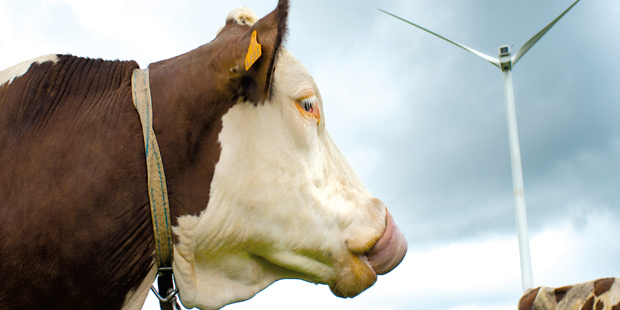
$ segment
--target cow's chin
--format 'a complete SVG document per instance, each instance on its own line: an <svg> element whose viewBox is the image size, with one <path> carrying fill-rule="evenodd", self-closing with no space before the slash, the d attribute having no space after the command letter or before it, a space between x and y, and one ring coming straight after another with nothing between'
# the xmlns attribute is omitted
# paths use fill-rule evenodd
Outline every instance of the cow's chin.
<svg viewBox="0 0 620 310"><path fill-rule="evenodd" d="M346 298L354 297L366 290L376 282L377 278L377 273L373 268L368 258L365 254L355 254L346 250L345 253L340 253L336 262L326 262L322 259L314 262L311 258L292 255L283 255L282 260L277 261L272 257L264 260L274 265L270 269L275 270L279 268L281 278L301 279L313 283L319 283L328 285L333 294L339 297ZM318 254L310 256L319 257L323 255Z"/></svg>
<svg viewBox="0 0 620 310"><path fill-rule="evenodd" d="M351 254L348 265L341 269L341 272L329 286L333 294L339 297L346 298L354 297L361 293L375 283L377 279L377 274L373 269L368 260L364 255L355 255Z"/></svg>

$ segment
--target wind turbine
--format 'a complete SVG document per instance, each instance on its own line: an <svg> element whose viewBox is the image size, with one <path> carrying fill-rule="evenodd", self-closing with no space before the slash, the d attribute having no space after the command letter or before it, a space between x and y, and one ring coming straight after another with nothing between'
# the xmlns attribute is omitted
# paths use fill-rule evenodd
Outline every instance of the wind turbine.
<svg viewBox="0 0 620 310"><path fill-rule="evenodd" d="M506 45L499 47L499 58L492 57L449 39L400 17L386 11L379 9L382 12L392 16L429 33L463 49L477 56L499 68L503 74L506 104L512 171L514 196L520 257L522 284L523 291L534 287L529 245L529 239L527 229L527 221L520 150L517 127L515 104L512 76L512 67L516 65L517 61L543 36L572 8L581 0L577 0L563 12L559 16L525 43L515 54L511 56L510 48Z"/></svg>

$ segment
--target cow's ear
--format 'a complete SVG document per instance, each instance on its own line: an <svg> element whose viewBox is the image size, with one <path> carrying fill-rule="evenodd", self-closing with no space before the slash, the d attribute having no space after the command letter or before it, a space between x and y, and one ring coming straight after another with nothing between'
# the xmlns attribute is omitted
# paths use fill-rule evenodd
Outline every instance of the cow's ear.
<svg viewBox="0 0 620 310"><path fill-rule="evenodd" d="M288 0L280 0L276 9L272 12L252 25L249 30L244 34L242 47L243 51L243 65L238 69L242 71L241 78L241 96L246 97L247 100L257 103L261 103L271 98L272 92L273 74L279 51L287 32L287 20L289 8Z"/></svg>

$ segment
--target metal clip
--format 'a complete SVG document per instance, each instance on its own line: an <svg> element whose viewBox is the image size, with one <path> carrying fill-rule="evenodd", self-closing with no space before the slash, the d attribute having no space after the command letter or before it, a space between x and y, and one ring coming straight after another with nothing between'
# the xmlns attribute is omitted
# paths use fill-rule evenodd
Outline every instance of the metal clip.
<svg viewBox="0 0 620 310"><path fill-rule="evenodd" d="M173 276L173 272L171 267L159 267L157 276L160 290L164 290L167 288L166 296L164 296L152 285L151 290L154 294L160 301L160 306L162 310L180 310L177 300L176 296L179 290L174 288Z"/></svg>
<svg viewBox="0 0 620 310"><path fill-rule="evenodd" d="M161 302L171 303L172 302L176 302L176 294L178 293L178 289L169 289L168 294L164 297L158 292L154 286L153 287L152 285L151 290L154 294L160 301Z"/></svg>

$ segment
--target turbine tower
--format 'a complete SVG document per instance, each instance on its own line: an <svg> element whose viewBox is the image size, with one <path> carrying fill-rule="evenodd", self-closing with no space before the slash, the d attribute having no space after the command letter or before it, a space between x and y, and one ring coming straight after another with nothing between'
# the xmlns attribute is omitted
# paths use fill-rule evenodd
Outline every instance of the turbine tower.
<svg viewBox="0 0 620 310"><path fill-rule="evenodd" d="M498 67L503 73L508 125L510 151L511 157L514 197L521 268L522 285L523 291L534 287L530 254L525 201L521 160L516 118L515 103L512 76L512 69L520 58L543 36L572 8L581 0L577 0L550 23L524 44L515 54L511 56L510 48L507 45L499 47L499 58L492 57L449 39L400 17L386 11L379 9L382 12L392 16L429 33L442 39L467 51Z"/></svg>

